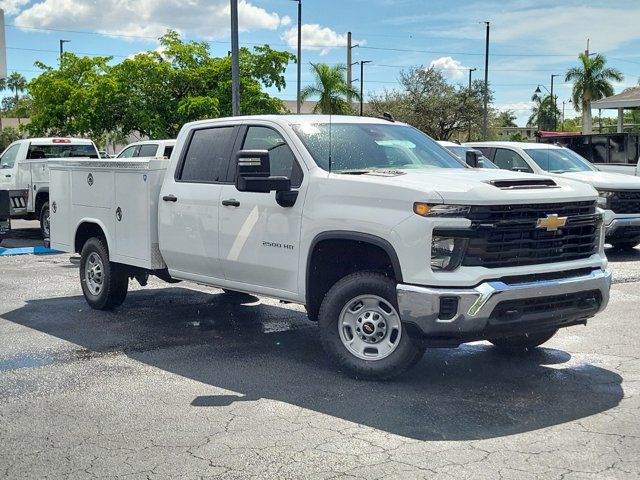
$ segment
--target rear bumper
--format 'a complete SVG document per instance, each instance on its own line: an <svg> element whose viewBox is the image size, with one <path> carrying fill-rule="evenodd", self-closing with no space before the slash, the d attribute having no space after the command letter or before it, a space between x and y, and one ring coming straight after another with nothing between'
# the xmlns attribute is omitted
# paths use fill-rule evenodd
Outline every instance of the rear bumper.
<svg viewBox="0 0 640 480"><path fill-rule="evenodd" d="M489 281L469 289L426 287L400 284L397 288L398 303L401 317L412 335L428 340L434 345L448 346L478 340L558 328L581 323L605 308L608 302L612 275L609 270L594 269L589 273L582 273L576 276L523 283L507 283L503 281ZM447 315L440 313L446 309Z"/></svg>

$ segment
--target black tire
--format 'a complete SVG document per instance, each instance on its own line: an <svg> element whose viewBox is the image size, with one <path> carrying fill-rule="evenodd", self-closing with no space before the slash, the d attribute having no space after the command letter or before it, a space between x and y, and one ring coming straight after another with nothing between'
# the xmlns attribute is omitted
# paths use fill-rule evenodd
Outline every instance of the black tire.
<svg viewBox="0 0 640 480"><path fill-rule="evenodd" d="M632 249L640 243L637 239L633 240L623 240L613 241L607 242L611 244L614 249L621 250L628 250Z"/></svg>
<svg viewBox="0 0 640 480"><path fill-rule="evenodd" d="M127 272L123 266L109 261L108 251L105 243L103 239L92 237L84 244L82 249L79 272L81 284L84 296L87 302L91 308L99 310L111 310L121 305L124 301L126 297L128 289L128 276ZM101 289L96 293L93 292L87 281L87 269L89 258L93 255L97 255L101 261L102 273Z"/></svg>
<svg viewBox="0 0 640 480"><path fill-rule="evenodd" d="M557 333L557 329L556 330L548 331L521 335L510 337L492 339L488 340L499 350L508 353L523 353L535 348L543 344L552 338Z"/></svg>
<svg viewBox="0 0 640 480"><path fill-rule="evenodd" d="M396 316L398 311L396 291L396 282L382 274L375 272L357 272L341 279L328 291L322 302L318 317L322 346L332 361L356 378L385 380L400 375L418 362L424 354L424 348L420 348L413 343L406 330L399 321L400 329L397 338L398 343L394 350L386 357L372 360L360 358L348 350L341 339L338 324L341 313L352 301L363 295L374 295L383 299L395 308Z"/></svg>
<svg viewBox="0 0 640 480"><path fill-rule="evenodd" d="M45 202L40 211L39 218L41 234L43 238L50 238L50 213L49 202Z"/></svg>

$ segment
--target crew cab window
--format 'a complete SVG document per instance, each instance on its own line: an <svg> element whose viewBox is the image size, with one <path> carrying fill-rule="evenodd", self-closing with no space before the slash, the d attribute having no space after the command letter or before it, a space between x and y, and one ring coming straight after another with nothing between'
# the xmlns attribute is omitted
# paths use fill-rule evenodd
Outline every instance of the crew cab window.
<svg viewBox="0 0 640 480"><path fill-rule="evenodd" d="M27 156L28 159L69 158L74 158L87 157L96 159L99 158L98 152L93 145L85 144L61 144L35 145L31 144L28 149Z"/></svg>
<svg viewBox="0 0 640 480"><path fill-rule="evenodd" d="M157 144L146 144L140 146L139 150L135 156L138 157L155 157L157 152L158 146Z"/></svg>
<svg viewBox="0 0 640 480"><path fill-rule="evenodd" d="M270 167L270 175L275 176L283 176L291 179L291 185L295 187L301 186L302 178L302 172L297 162L293 153L282 136L276 131L267 127L252 126L254 127L249 127L242 146L242 150L265 150L269 151Z"/></svg>
<svg viewBox="0 0 640 480"><path fill-rule="evenodd" d="M117 158L131 158L137 155L134 154L139 147L140 146L130 146L124 150L119 154Z"/></svg>
<svg viewBox="0 0 640 480"><path fill-rule="evenodd" d="M0 168L6 169L11 168L14 166L20 146L20 144L15 144L7 149L4 153L0 158Z"/></svg>
<svg viewBox="0 0 640 480"><path fill-rule="evenodd" d="M182 165L178 179L185 182L215 182L220 181L221 175L226 174L226 166L229 158L232 135L235 127L218 127L198 130L193 132L188 148L182 162ZM221 167L225 167L224 173Z"/></svg>
<svg viewBox="0 0 640 480"><path fill-rule="evenodd" d="M174 148L173 146L167 146L164 148L164 152L163 154L164 158L170 158L171 155Z"/></svg>
<svg viewBox="0 0 640 480"><path fill-rule="evenodd" d="M511 150L501 148L497 148L493 161L498 167L507 170L527 172L532 172L532 170L523 158L517 153Z"/></svg>

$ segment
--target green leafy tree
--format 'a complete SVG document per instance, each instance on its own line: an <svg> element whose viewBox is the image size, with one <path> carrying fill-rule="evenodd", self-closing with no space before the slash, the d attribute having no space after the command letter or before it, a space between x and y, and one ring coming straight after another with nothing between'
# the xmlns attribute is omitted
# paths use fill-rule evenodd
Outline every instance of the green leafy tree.
<svg viewBox="0 0 640 480"><path fill-rule="evenodd" d="M518 119L513 110L508 110L503 111L499 112L495 120L496 126L501 127L518 127L514 120Z"/></svg>
<svg viewBox="0 0 640 480"><path fill-rule="evenodd" d="M581 63L579 67L572 67L566 72L565 81L569 82L573 82L572 99L575 110L582 113L582 133L587 134L592 133L592 127L591 102L613 94L614 90L611 82L615 81L619 82L624 80L623 74L618 70L614 68L606 67L606 60L604 56L600 54L596 54L592 56L588 56L580 53L579 58Z"/></svg>
<svg viewBox="0 0 640 480"><path fill-rule="evenodd" d="M311 63L312 71L315 77L315 84L303 88L301 92L301 100L305 101L312 97L319 98L313 110L314 113L333 114L350 114L353 110L348 100L350 97L358 101L360 98L359 92L346 82L345 76L346 68L344 65L330 66L323 63Z"/></svg>
<svg viewBox="0 0 640 480"><path fill-rule="evenodd" d="M21 138L20 132L17 128L13 127L7 127L0 130L0 152L4 151L11 143Z"/></svg>
<svg viewBox="0 0 640 480"><path fill-rule="evenodd" d="M542 131L548 131L553 130L561 116L560 112L555 105L550 95L541 96L534 94L530 99L535 103L531 109L532 113L527 122L527 126L536 126Z"/></svg>
<svg viewBox="0 0 640 480"><path fill-rule="evenodd" d="M442 140L448 140L457 136L465 137L470 122L472 127L472 136L477 136L477 132L481 131L483 118L483 99L484 83L478 80L472 83L471 90L465 85L448 83L441 72L432 68L417 67L400 73L400 81L403 88L384 92L372 98L369 103L370 113L378 115L388 111L395 118L413 125L434 138ZM490 102L493 95L489 92Z"/></svg>

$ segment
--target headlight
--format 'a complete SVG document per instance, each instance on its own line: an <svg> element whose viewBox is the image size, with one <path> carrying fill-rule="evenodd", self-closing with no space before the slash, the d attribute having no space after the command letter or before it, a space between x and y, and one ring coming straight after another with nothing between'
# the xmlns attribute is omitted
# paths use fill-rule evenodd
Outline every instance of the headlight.
<svg viewBox="0 0 640 480"><path fill-rule="evenodd" d="M460 205L429 204L420 202L416 202L413 209L415 214L425 217L464 217L470 212L470 206Z"/></svg>
<svg viewBox="0 0 640 480"><path fill-rule="evenodd" d="M433 236L431 247L431 266L432 270L451 271L459 267L462 261L468 240L469 239L461 238L438 236Z"/></svg>
<svg viewBox="0 0 640 480"><path fill-rule="evenodd" d="M611 198L614 196L615 192L610 191L598 190L598 194L597 203L598 207L599 207L606 210L610 208Z"/></svg>

